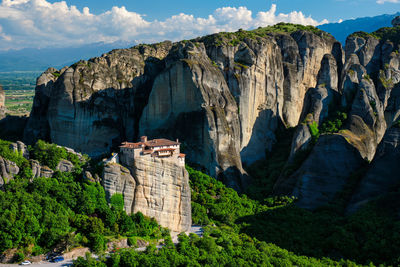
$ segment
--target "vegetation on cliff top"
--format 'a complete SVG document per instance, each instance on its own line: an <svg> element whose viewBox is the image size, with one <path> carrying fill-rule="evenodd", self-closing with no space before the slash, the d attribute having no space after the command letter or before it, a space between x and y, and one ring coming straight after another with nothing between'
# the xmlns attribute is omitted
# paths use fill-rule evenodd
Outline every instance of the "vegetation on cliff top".
<svg viewBox="0 0 400 267"><path fill-rule="evenodd" d="M277 33L278 34L290 34L299 31L304 31L313 33L321 37L331 36L330 34L323 31L315 27L311 26L306 26L297 24L285 23L282 22L272 26L264 27L260 27L254 30L247 31L241 29L236 32L222 32L198 38L192 40L192 41L210 43L214 44L218 46L225 44L233 46L237 45L246 39L250 39L257 40L257 38L264 37Z"/></svg>
<svg viewBox="0 0 400 267"><path fill-rule="evenodd" d="M378 29L378 30L371 33L363 32L356 32L350 35L349 37L356 37L367 38L371 37L375 38L384 42L387 41L393 42L397 46L400 42L400 26L396 26L398 27L386 27Z"/></svg>

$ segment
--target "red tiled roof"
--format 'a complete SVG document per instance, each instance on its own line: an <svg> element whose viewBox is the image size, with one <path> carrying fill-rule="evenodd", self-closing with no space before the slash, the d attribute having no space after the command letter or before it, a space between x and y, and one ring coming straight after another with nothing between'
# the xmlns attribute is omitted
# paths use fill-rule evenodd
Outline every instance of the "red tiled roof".
<svg viewBox="0 0 400 267"><path fill-rule="evenodd" d="M145 145L150 147L167 146L178 145L181 143L173 141L166 139L152 139L154 140L150 140L146 142L145 141Z"/></svg>
<svg viewBox="0 0 400 267"><path fill-rule="evenodd" d="M119 147L122 148L131 148L135 149L137 148L141 148L141 146L143 143L141 142L137 143L123 142L121 146Z"/></svg>
<svg viewBox="0 0 400 267"><path fill-rule="evenodd" d="M182 153L181 154L180 152L179 157L184 158L185 158L186 155Z"/></svg>
<svg viewBox="0 0 400 267"><path fill-rule="evenodd" d="M132 149L140 148L142 144L143 145L153 148L155 147L166 146L180 145L180 143L166 139L155 139L145 142L132 143L128 142L123 142L120 147L123 148L134 148Z"/></svg>

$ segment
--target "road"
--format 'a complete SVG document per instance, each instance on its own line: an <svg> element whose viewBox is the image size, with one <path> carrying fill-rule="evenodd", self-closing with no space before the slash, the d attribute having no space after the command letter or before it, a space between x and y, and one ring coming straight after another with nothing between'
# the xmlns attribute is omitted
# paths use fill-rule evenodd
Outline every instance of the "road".
<svg viewBox="0 0 400 267"><path fill-rule="evenodd" d="M66 261L55 263L53 263L45 261L37 263L33 263L30 265L27 266L33 266L33 267L37 266L44 267L59 267L64 266L62 267L71 266L73 265L73 260L64 260ZM12 267L21 266L23 265L11 264L0 264L0 267Z"/></svg>
<svg viewBox="0 0 400 267"><path fill-rule="evenodd" d="M53 263L45 261L37 263L33 263L27 266L38 267L62 267L71 266L73 265L73 261L72 259L70 260L66 260L61 262L55 263ZM193 225L190 229L186 234L188 234L193 233L201 237L202 237L203 233L203 230L201 226ZM19 266L16 264L0 264L0 267L14 267ZM137 251L145 251L147 247L139 247L141 248L136 248ZM173 241L176 245L178 242L178 238L176 235L173 239ZM162 248L162 245L158 245L157 248Z"/></svg>

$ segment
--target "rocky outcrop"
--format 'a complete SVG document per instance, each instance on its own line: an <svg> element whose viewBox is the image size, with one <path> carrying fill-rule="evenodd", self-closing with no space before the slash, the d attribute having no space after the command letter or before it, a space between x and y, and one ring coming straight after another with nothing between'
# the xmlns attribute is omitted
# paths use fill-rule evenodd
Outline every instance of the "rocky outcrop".
<svg viewBox="0 0 400 267"><path fill-rule="evenodd" d="M19 172L20 171L18 166L15 163L0 156L0 188L6 183L13 179L14 175L17 175Z"/></svg>
<svg viewBox="0 0 400 267"><path fill-rule="evenodd" d="M292 33L274 33L256 34L241 31L227 35L217 34L174 44L168 42L152 45L141 45L129 49L115 50L98 58L80 62L61 70L49 69L40 76L37 82L34 104L25 134L25 140L31 142L40 138L87 153L92 156L100 156L126 140L136 140L141 133L153 138L159 137L178 138L183 142L189 160L205 167L212 176L221 176L229 186L239 189L248 182L246 173L243 169L242 162L251 163L266 156L264 151L271 149L276 140L275 131L280 126L296 127L300 118L306 92L317 85L319 79L326 80L326 87L337 88L337 78L334 73L342 68L343 53L339 43L331 36L322 32L297 31Z"/></svg>
<svg viewBox="0 0 400 267"><path fill-rule="evenodd" d="M4 118L5 116L5 93L2 86L0 84L0 120Z"/></svg>
<svg viewBox="0 0 400 267"><path fill-rule="evenodd" d="M326 119L332 111L336 109L338 105L340 97L338 90L339 82L340 81L338 73L338 63L332 55L327 54L322 58L321 68L318 74L317 81L317 87L309 89L305 96L304 104L300 119L301 122L297 128L292 141L291 150L289 161L295 156L298 151L308 149L312 138L309 128L309 125L313 124L318 125Z"/></svg>
<svg viewBox="0 0 400 267"><path fill-rule="evenodd" d="M400 128L397 127L393 127L388 130L377 151L376 156L365 176L363 178L357 188L347 208L347 212L351 213L357 210L364 204L380 196L385 193L396 191L400 185L400 164L399 166L400 158Z"/></svg>
<svg viewBox="0 0 400 267"><path fill-rule="evenodd" d="M392 21L391 23L393 27L395 27L400 26L400 16L396 16Z"/></svg>
<svg viewBox="0 0 400 267"><path fill-rule="evenodd" d="M99 58L95 58L89 61L82 61L61 70L49 69L38 78L34 102L30 118L24 134L26 142L31 143L38 139L50 140L54 143L81 151L93 156L100 156L108 152L113 145L117 145L123 140L133 138L135 127L142 108L147 102L147 96L152 83L153 77L158 71L160 61L166 54L171 46L170 41L152 46L142 46L130 49L115 50Z"/></svg>
<svg viewBox="0 0 400 267"><path fill-rule="evenodd" d="M85 171L83 175L83 177L86 181L93 182L100 182L101 180L97 173L96 175L95 173L94 177L91 172L87 171Z"/></svg>
<svg viewBox="0 0 400 267"><path fill-rule="evenodd" d="M25 133L25 139L31 142L39 138L48 140L94 156L100 156L124 141L137 140L140 135L146 135L150 138L179 138L189 161L201 165L212 175L216 176L235 189L241 189L250 181L241 164L250 164L265 157L266 153L276 141L276 131L285 127L297 127L292 142L290 160L301 150L310 151L310 155L295 172L287 177L281 176L275 187L275 192L299 196L299 205L312 209L329 203L346 184L351 174L375 158L377 149L387 129L398 123L400 112L400 57L397 52L398 42L383 37L379 39L370 34L362 33L353 34L347 39L344 51L339 43L326 33L315 31L276 32L261 28L251 32L221 33L178 43L165 42L153 45L141 45L129 49L115 50L100 57L80 62L61 70L49 69L40 76L37 82L35 101ZM139 166L129 166L130 174L116 167L115 176L123 184L110 187L109 192L124 192L123 185L132 178L136 185L130 189L136 191L144 185L137 177L136 171L143 168L149 173L147 162ZM345 121L333 135L331 130L323 133L317 143L318 134L310 131L330 119L339 110L347 115ZM157 216L160 202L157 195L152 203L143 201L141 207ZM132 204L136 195L126 198ZM163 162L152 162L166 168Z"/></svg>
<svg viewBox="0 0 400 267"><path fill-rule="evenodd" d="M123 195L124 199L124 210L128 213L132 213L135 196L136 182L130 173L128 169L118 164L114 163L109 163L104 166L103 177L103 184L106 194L107 199L110 200L111 196L115 194L115 193L119 193Z"/></svg>
<svg viewBox="0 0 400 267"><path fill-rule="evenodd" d="M72 172L74 169L74 164L67 160L63 159L61 159L56 168L56 170L63 172Z"/></svg>
<svg viewBox="0 0 400 267"><path fill-rule="evenodd" d="M298 198L297 206L309 209L314 209L320 206L325 205L334 199L335 195L343 189L347 182L348 176L362 166L363 160L358 150L348 143L343 136L335 134L336 135L323 135L318 141L311 153L299 169L288 178L281 177L276 184L274 190L278 194L292 195Z"/></svg>
<svg viewBox="0 0 400 267"><path fill-rule="evenodd" d="M103 183L108 199L115 193L121 193L124 197L124 208L127 213L131 213L142 212L144 215L155 218L160 225L167 227L174 232L178 232L187 231L191 225L191 200L188 174L184 166L177 164L175 160L171 158L157 158L149 156L138 157L134 162L127 162L123 163L130 168L128 169L121 165L113 163L106 164L104 168Z"/></svg>
<svg viewBox="0 0 400 267"><path fill-rule="evenodd" d="M139 135L160 136L176 136L181 137L185 145L185 152L191 156L191 160L204 166L211 171L212 176L232 168L239 176L244 172L241 165L239 150L240 126L238 118L238 109L234 98L230 92L222 73L217 67L213 66L205 51L205 47L201 44L196 46L192 43L178 45L172 53L166 58L167 68L155 79L148 103L143 112L139 126ZM232 181L231 186L234 186L236 181Z"/></svg>
<svg viewBox="0 0 400 267"><path fill-rule="evenodd" d="M53 170L46 166L41 166L41 164L36 160L30 160L32 172L32 179L43 177L46 178L50 178L53 176L54 172Z"/></svg>
<svg viewBox="0 0 400 267"><path fill-rule="evenodd" d="M299 198L298 205L306 208L313 209L328 204L335 199L336 195L343 190L351 178L352 174L365 167L365 162L377 162L380 156L376 151L386 131L387 127L397 123L399 112L398 90L399 76L399 59L393 43L383 40L381 41L369 35L362 37L357 33L346 40L346 61L339 79L330 73L332 68L325 67L321 69L320 78L324 77L324 82L318 82L317 89L312 89L307 93L302 116L306 116L304 122L296 131L292 144L292 156L297 151L310 147L309 125L311 121L319 123L326 119L330 108L337 110L339 106L349 117L338 133L322 135L313 148L310 155L296 172L288 177L280 177L274 188L275 193L293 195ZM367 188L371 181L372 173L361 179L361 185L367 193L360 191L359 196L355 196L349 209L354 210L358 206L357 201L369 201L372 197L368 198L366 194L374 194ZM394 184L390 177L376 176L376 171L374 178L381 177L382 186L377 186L379 192L383 193L389 190L387 184ZM336 89L331 86L331 90L327 90L320 85L326 81L330 82L329 77L332 77L333 84L340 84ZM329 58L325 57L325 66L334 66L334 64L327 64Z"/></svg>
<svg viewBox="0 0 400 267"><path fill-rule="evenodd" d="M136 185L134 206L131 212L136 212L141 211L145 216L153 217L163 226L167 227L174 232L178 232L187 231L191 225L191 194L189 184L189 176L184 166L179 166L172 158L142 157L138 157L134 162L133 175L137 181Z"/></svg>
<svg viewBox="0 0 400 267"><path fill-rule="evenodd" d="M23 142L19 141L15 142L17 143L12 143L10 144L10 148L13 152L21 154L24 158L29 159L29 153L28 148Z"/></svg>
<svg viewBox="0 0 400 267"><path fill-rule="evenodd" d="M209 41L205 38L199 40L204 42L209 56L223 72L231 93L235 98L239 108L240 133L240 154L242 162L251 163L265 156L265 149L270 150L276 140L275 131L282 124L292 128L298 124L303 107L304 97L307 91L317 85L317 77L321 67L321 61L325 55L330 55L336 60L338 67L342 65L342 52L339 44L330 35L318 35L301 31L290 34L276 34L257 39L245 38L240 45L232 47L228 45L221 46Z"/></svg>

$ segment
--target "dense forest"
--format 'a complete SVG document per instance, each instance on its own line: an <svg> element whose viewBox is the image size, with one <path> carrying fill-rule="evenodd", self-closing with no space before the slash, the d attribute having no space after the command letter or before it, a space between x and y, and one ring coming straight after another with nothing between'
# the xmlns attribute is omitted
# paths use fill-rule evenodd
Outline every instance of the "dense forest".
<svg viewBox="0 0 400 267"><path fill-rule="evenodd" d="M31 255L38 255L53 251L63 251L82 246L87 246L101 257L97 261L89 256L75 261L75 266L198 266L202 265L245 266L308 266L312 265L331 266L356 266L355 262L368 265L399 265L398 252L400 248L400 222L393 210L398 204L398 193L393 193L368 205L356 213L346 217L338 202L312 212L295 207L296 200L290 197L269 197L262 199L258 191L250 188L247 195L241 195L213 178L188 166L192 191L192 223L204 225L204 236L179 234L179 244L173 245L168 229L159 226L153 219L147 218L140 213L128 215L123 211L123 197L117 194L107 203L102 185L83 178L83 169L89 168L95 173L101 173L101 165L87 157L80 158L60 147L40 141L29 149L30 157L56 171L52 178L32 178L32 171L29 162L21 154L10 151L8 141L0 141L0 156L16 163L23 170L0 191L0 252L5 253L14 248L14 261L19 262ZM138 239L152 241L145 252L138 252L134 248L121 250L105 258L106 242L127 237L133 247ZM279 155L276 153L275 162L258 163L258 171L254 170L254 175L269 172L268 168L279 168ZM67 159L75 164L73 172L62 172L55 170L60 159ZM262 174L259 183L268 184L268 177ZM158 241L162 241L162 248L156 248ZM381 203L389 203L393 205L383 207Z"/></svg>
<svg viewBox="0 0 400 267"><path fill-rule="evenodd" d="M75 266L266 266L357 266L356 262L371 266L375 264L398 265L397 253L400 243L396 231L400 225L390 213L389 209L382 209L377 201L352 216L346 217L331 206L313 213L296 207L295 200L289 197L273 197L260 201L253 200L245 195L239 195L232 189L225 187L222 183L203 173L187 167L191 178L193 222L204 225L205 232L202 238L192 234L179 236L180 243L175 247L169 240L165 240L165 246L158 250L154 246L141 253L131 249L121 251L99 261L89 257L77 259ZM387 196L395 201L395 195Z"/></svg>
<svg viewBox="0 0 400 267"><path fill-rule="evenodd" d="M128 215L123 210L123 200L122 195L115 194L111 199L111 204L107 203L102 185L83 179L82 169L93 163L86 157L80 159L75 155L56 145L38 141L35 146L29 148L30 157L39 161L42 165L47 166L55 171L53 178L38 178L32 179L32 171L29 161L20 154L10 150L8 141L0 141L0 155L4 158L15 162L22 171L12 180L5 184L0 193L0 253L4 253L13 248L17 248L14 257L16 262L23 260L25 256L38 255L52 251L63 251L82 246L89 246L93 252L102 253L106 247L106 242L123 237L141 237L146 240L157 240L169 235L169 231L159 226L155 220L145 217L140 213ZM70 172L61 172L56 170L56 166L61 159L66 159L74 163L74 170ZM101 167L96 168L101 171Z"/></svg>

